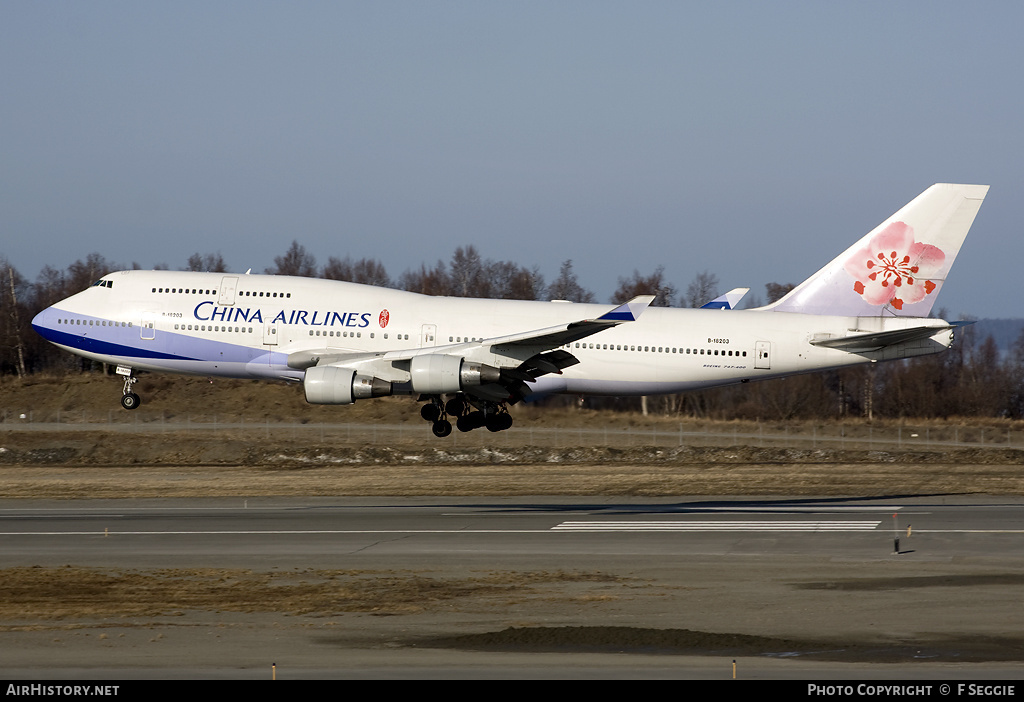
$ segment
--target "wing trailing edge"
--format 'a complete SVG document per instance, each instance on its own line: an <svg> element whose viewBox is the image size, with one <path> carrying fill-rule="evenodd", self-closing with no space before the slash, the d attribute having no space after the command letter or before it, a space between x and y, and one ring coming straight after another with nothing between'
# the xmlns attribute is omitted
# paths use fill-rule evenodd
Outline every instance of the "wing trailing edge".
<svg viewBox="0 0 1024 702"><path fill-rule="evenodd" d="M654 295L640 295L594 319L585 319L557 326L499 337L484 339L481 344L491 346L522 346L552 348L562 346L623 323L636 321L655 299Z"/></svg>

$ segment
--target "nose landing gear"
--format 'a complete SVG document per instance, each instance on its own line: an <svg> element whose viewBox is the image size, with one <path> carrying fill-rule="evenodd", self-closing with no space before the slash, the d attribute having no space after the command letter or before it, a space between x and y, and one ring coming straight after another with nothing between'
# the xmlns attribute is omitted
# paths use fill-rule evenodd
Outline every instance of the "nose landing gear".
<svg viewBox="0 0 1024 702"><path fill-rule="evenodd" d="M132 386L139 380L134 375L132 369L118 366L117 373L125 377L121 402L122 407L127 410L133 410L138 408L141 403L141 397L132 391Z"/></svg>

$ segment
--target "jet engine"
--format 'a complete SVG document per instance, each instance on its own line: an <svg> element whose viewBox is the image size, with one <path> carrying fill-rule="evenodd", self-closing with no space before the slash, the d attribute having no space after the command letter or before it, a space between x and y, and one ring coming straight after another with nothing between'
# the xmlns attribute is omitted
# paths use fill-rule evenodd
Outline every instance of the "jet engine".
<svg viewBox="0 0 1024 702"><path fill-rule="evenodd" d="M467 361L459 356L440 354L426 354L413 357L410 366L411 382L414 392L429 395L437 395L457 392L473 386L497 382L500 378L500 370L485 364Z"/></svg>
<svg viewBox="0 0 1024 702"><path fill-rule="evenodd" d="M393 393L392 384L379 378L357 374L353 369L331 366L309 368L305 372L303 383L306 401L311 404L351 404L357 400L388 395Z"/></svg>

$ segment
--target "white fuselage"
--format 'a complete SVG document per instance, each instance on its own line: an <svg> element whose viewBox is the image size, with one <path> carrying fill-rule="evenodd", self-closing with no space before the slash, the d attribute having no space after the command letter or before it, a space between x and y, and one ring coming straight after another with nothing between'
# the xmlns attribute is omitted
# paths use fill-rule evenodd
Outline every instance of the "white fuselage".
<svg viewBox="0 0 1024 702"><path fill-rule="evenodd" d="M219 376L302 380L309 363L295 363L301 355L353 358L353 365L370 367L370 374L400 384L407 380L403 366L390 360L425 354L452 354L497 368L514 368L526 357L546 348L509 347L486 340L598 317L609 310L607 305L433 297L403 291L328 280L282 276L158 271L123 271L107 275L95 285L41 312L32 324L46 339L80 356L133 369ZM560 347L580 361L558 374L543 375L530 383L531 392L616 395L671 393L940 351L950 345L951 333L939 330L930 338L877 351L855 353L811 344L814 339L845 336L853 331L885 331L923 324L919 318L825 316L758 310L679 309L651 307L635 321L608 328Z"/></svg>

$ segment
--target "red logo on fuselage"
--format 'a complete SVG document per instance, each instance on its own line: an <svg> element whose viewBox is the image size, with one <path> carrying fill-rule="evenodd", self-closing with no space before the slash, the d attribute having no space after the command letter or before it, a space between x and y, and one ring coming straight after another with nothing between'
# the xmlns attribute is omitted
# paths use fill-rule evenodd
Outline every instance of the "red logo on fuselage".
<svg viewBox="0 0 1024 702"><path fill-rule="evenodd" d="M387 309L381 311L379 318L379 323L381 328L385 328L389 321L389 313Z"/></svg>

